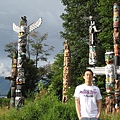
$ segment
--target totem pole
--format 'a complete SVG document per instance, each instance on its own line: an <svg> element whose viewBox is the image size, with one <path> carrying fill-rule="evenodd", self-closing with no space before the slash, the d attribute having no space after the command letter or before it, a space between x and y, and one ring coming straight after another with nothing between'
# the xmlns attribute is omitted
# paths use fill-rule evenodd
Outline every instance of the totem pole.
<svg viewBox="0 0 120 120"><path fill-rule="evenodd" d="M15 103L15 107L18 108L22 106L23 104L24 106L24 98L25 92L24 94L25 80L25 67L26 55L26 51L27 37L27 33L26 35L27 29L27 21L26 16L22 17L21 16L20 25L20 30L18 34L18 52L17 67L17 71L16 86L16 92Z"/></svg>
<svg viewBox="0 0 120 120"><path fill-rule="evenodd" d="M106 82L106 94L107 92L106 103L105 101L106 105L106 111L107 115L109 113L114 113L115 112L114 103L115 105L114 100L114 80L115 76L114 78L115 72L114 57L114 52L110 51L112 52L106 52L105 55L105 60L106 64L105 68Z"/></svg>
<svg viewBox="0 0 120 120"><path fill-rule="evenodd" d="M16 83L17 69L17 51L16 51L13 56L12 63L12 68L11 75L9 77L5 77L5 79L9 79L11 83L11 97L10 104L10 108L15 106L15 95Z"/></svg>
<svg viewBox="0 0 120 120"><path fill-rule="evenodd" d="M118 69L119 69L120 63L120 5L119 7L118 3L114 3L113 12L113 27L114 31L113 33L114 47L115 62L115 64L116 70ZM115 76L115 106L116 112L118 112L120 108L120 76L117 72L117 71L116 71Z"/></svg>
<svg viewBox="0 0 120 120"><path fill-rule="evenodd" d="M97 33L101 31L99 30L97 30L95 23L95 21L94 21L92 16L90 16L89 19L90 19L89 34L89 64L90 66L94 66L94 68L97 62L97 54L96 49L98 41L97 38ZM97 78L95 74L94 75L92 82L93 85L96 85Z"/></svg>
<svg viewBox="0 0 120 120"><path fill-rule="evenodd" d="M113 25L114 33L113 31L114 48L114 52L110 51L111 52L106 52L105 54L105 58L106 66L104 67L87 67L92 70L94 74L99 75L106 75L106 91L107 95L105 103L106 103L106 112L107 114L110 113L118 112L120 108L120 8L118 4L119 3L114 3L113 12ZM91 58L90 56L92 55L89 55L89 59ZM93 62L89 62L89 64L91 63L92 66L92 63Z"/></svg>
<svg viewBox="0 0 120 120"><path fill-rule="evenodd" d="M70 86L70 61L71 57L69 45L68 41L66 39L64 46L64 64L63 77L63 92L62 101L63 103L67 102L68 98L67 91L68 93L68 89Z"/></svg>
<svg viewBox="0 0 120 120"><path fill-rule="evenodd" d="M89 65L94 66L95 66L97 62L96 50L97 42L98 44L97 37L97 33L101 31L99 30L97 30L95 25L95 21L94 21L92 16L88 17L90 18L91 25L89 27Z"/></svg>
<svg viewBox="0 0 120 120"><path fill-rule="evenodd" d="M12 77L11 82L11 98L10 107L14 107L15 105L15 96L16 84L17 70L17 50L14 55L12 63L12 66L11 79Z"/></svg>
<svg viewBox="0 0 120 120"><path fill-rule="evenodd" d="M106 92L109 93L111 92L112 89L112 92L114 88L114 84L113 86L114 82L115 69L114 60L114 52L110 51L112 52L106 52L105 55L105 60L106 64L105 68L106 82Z"/></svg>
<svg viewBox="0 0 120 120"><path fill-rule="evenodd" d="M25 69L26 55L26 51L27 39L27 35L32 31L40 26L42 22L42 19L41 18L37 21L28 26L27 25L27 21L26 16L22 17L21 18L20 23L20 27L15 25L15 23L13 23L13 30L18 33L18 51L17 66L17 70L16 85L16 90L15 103L15 107L18 108L22 107L24 104L25 87Z"/></svg>

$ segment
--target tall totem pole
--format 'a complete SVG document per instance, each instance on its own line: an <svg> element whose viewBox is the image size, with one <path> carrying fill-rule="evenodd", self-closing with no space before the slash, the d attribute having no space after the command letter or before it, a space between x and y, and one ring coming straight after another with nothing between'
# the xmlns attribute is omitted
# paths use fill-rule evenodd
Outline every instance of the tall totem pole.
<svg viewBox="0 0 120 120"><path fill-rule="evenodd" d="M107 95L105 100L106 106L106 110L105 110L107 115L109 113L114 113L115 111L114 103L115 105L114 100L114 80L115 76L114 78L115 72L114 57L114 52L112 51L108 51L110 52L106 52L105 55L105 60L106 64L105 69L106 81L105 79L106 83L105 82L106 86L106 91Z"/></svg>
<svg viewBox="0 0 120 120"><path fill-rule="evenodd" d="M110 113L114 113L119 111L120 109L120 8L118 4L119 3L114 3L113 10L113 28L114 30L113 35L114 51L115 52L111 51L107 51L105 54L105 58L106 66L104 67L90 67L88 68L92 70L94 74L99 75L106 75L106 92L107 94L105 102L106 104L106 110L105 108L106 114ZM92 60L91 53L90 51L89 55L89 64L91 64L91 66L94 62L93 63L91 62L90 61L95 61L93 56L93 60ZM91 45L90 48L92 48ZM90 41L91 43L91 40Z"/></svg>
<svg viewBox="0 0 120 120"><path fill-rule="evenodd" d="M118 3L114 3L113 12L113 27L114 31L113 33L114 47L115 64L116 69L115 76L115 108L117 112L119 111L120 107L120 74L117 73L117 69L119 69L120 63L120 5L119 7Z"/></svg>
<svg viewBox="0 0 120 120"><path fill-rule="evenodd" d="M66 40L64 44L64 64L63 77L63 92L62 101L63 103L67 102L68 98L67 91L68 93L68 89L70 86L70 69L71 57L69 45L68 41Z"/></svg>
<svg viewBox="0 0 120 120"><path fill-rule="evenodd" d="M21 18L20 23L20 27L15 25L15 23L13 23L13 30L18 33L18 53L17 57L18 55L17 62L17 72L16 83L15 98L15 107L18 108L22 106L23 104L24 106L24 102L25 88L25 69L26 65L25 67L26 57L26 51L27 39L27 35L35 29L39 27L41 25L42 21L41 17L38 21L37 21L33 23L28 26L27 25L27 21L26 16L22 17Z"/></svg>
<svg viewBox="0 0 120 120"><path fill-rule="evenodd" d="M10 108L15 106L15 94L16 84L17 70L17 51L15 51L15 53L13 55L12 62L12 66L11 75L8 77L6 77L4 78L10 80L11 86L10 85L11 89L11 95L10 104Z"/></svg>
<svg viewBox="0 0 120 120"><path fill-rule="evenodd" d="M106 101L106 111L107 115L109 113L114 113L115 111L118 112L120 108L120 81L119 83L120 79L120 76L117 71L119 69L120 63L120 8L118 4L119 3L114 3L113 10L113 38L114 48L114 52L106 52L105 55L105 60L107 65L105 66L106 82L106 90L107 94Z"/></svg>
<svg viewBox="0 0 120 120"><path fill-rule="evenodd" d="M97 33L101 31L99 30L97 30L95 23L95 21L94 21L92 16L90 16L89 19L90 19L89 34L89 65L95 67L97 62L97 49L96 51L98 41L97 38ZM94 79L93 77L92 84L94 84L95 86L97 78L94 73Z"/></svg>
<svg viewBox="0 0 120 120"><path fill-rule="evenodd" d="M12 66L11 79L11 96L10 107L14 107L15 105L15 94L16 84L17 70L17 50L14 54L12 62Z"/></svg>
<svg viewBox="0 0 120 120"><path fill-rule="evenodd" d="M95 21L94 21L92 16L90 16L89 19L90 19L90 23L91 23L89 27L89 65L94 66L95 66L97 62L97 58L96 47L98 42L97 37L97 33L101 31L99 30L97 30L95 23Z"/></svg>

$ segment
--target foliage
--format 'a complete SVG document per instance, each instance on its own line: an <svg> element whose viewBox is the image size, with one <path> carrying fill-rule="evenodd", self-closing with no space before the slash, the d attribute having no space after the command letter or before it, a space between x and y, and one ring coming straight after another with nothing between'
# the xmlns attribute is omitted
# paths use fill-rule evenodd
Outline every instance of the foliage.
<svg viewBox="0 0 120 120"><path fill-rule="evenodd" d="M17 50L17 44L19 43L15 42L10 42L9 44L5 45L5 50L4 48L5 52L6 52L10 53L8 55L9 58L13 58L14 55Z"/></svg>
<svg viewBox="0 0 120 120"><path fill-rule="evenodd" d="M28 93L34 92L37 86L40 79L40 77L38 73L39 73L39 70L36 68L35 63L33 60L27 59L26 58L25 71L25 92Z"/></svg>
<svg viewBox="0 0 120 120"><path fill-rule="evenodd" d="M38 73L40 77L40 81L41 79L44 84L45 87L46 85L46 87L50 84L51 80L50 80L52 72L51 74L51 64L46 64L48 65L45 65L41 67L38 68L39 72L40 73Z"/></svg>
<svg viewBox="0 0 120 120"><path fill-rule="evenodd" d="M48 40L47 39L48 34L46 33L42 36L40 36L40 33L35 31L30 34L30 35L32 39L30 40L29 41L29 47L32 49L29 51L31 54L31 55L35 56L35 64L37 68L38 62L39 60L46 61L47 61L47 56L51 55L50 54L49 51L53 50L54 47L53 46L49 46L49 45L44 43L44 40Z"/></svg>
<svg viewBox="0 0 120 120"><path fill-rule="evenodd" d="M55 60L51 67L51 71L48 75L49 79L50 79L50 83L48 84L50 84L48 88L49 92L54 91L56 91L56 95L58 95L60 100L61 98L62 100L62 92L63 78L63 53L60 53L55 56Z"/></svg>
<svg viewBox="0 0 120 120"><path fill-rule="evenodd" d="M0 98L0 107L7 106L9 106L10 100L7 98Z"/></svg>
<svg viewBox="0 0 120 120"><path fill-rule="evenodd" d="M15 120L57 120L55 119L60 120L76 120L78 119L76 113L74 104L70 104L73 103L74 103L72 98L67 104L62 104L61 101L58 100L54 93L47 93L43 95L42 94L42 98L41 96L39 100L39 98L35 100L30 102L21 109L22 110L16 111L15 109L11 109L6 115L4 114L0 116L0 120L12 120L10 119Z"/></svg>
<svg viewBox="0 0 120 120"><path fill-rule="evenodd" d="M82 77L80 76L83 76L83 72L89 65L88 66L89 48L88 44L89 34L89 24L90 26L89 16L92 15L95 21L97 28L101 30L100 33L97 34L98 39L97 54L97 58L98 62L96 66L100 66L99 67L105 66L104 53L105 55L106 50L113 50L113 29L112 25L113 21L113 4L117 1L111 0L112 1L108 0L104 1L105 0L83 0L85 1L79 0L61 0L61 1L65 7L64 12L61 16L60 16L63 21L63 25L64 31L62 31L60 32L62 37L67 40L69 41L71 53L71 72L72 70L71 78L71 82L73 86L75 86L82 83L83 81ZM102 87L101 91L105 91L105 85L104 87L105 81L104 82L105 77L101 76L98 76L98 85L101 89Z"/></svg>
<svg viewBox="0 0 120 120"><path fill-rule="evenodd" d="M88 66L88 53L89 47L87 43L88 43L89 35L89 30L90 20L89 22L86 18L90 16L91 15L96 15L97 17L97 12L94 11L94 8L97 6L98 2L99 1L89 0L85 0L84 2L80 0L70 0L68 1L62 0L63 5L65 5L65 12L60 16L63 21L63 25L64 31L62 31L60 32L62 37L67 40L69 41L71 54L71 72L72 70L71 79L71 84L73 84L75 86L82 82L83 80L81 76L83 76L83 72Z"/></svg>
<svg viewBox="0 0 120 120"><path fill-rule="evenodd" d="M45 40L47 40L47 35L49 35L45 33L43 36L39 36L41 35L39 33L34 31L34 32L31 33L32 39L30 40L28 40L27 49L28 53L29 53L33 56L35 56L35 60L30 59L30 55L29 54L27 59L26 57L26 62L24 62L25 66L24 64L25 68L24 67L25 71L25 92L27 96L27 93L34 92L36 90L36 86L37 86L39 81L44 78L42 77L46 75L44 74L47 74L47 69L48 67L46 66L38 68L38 61L41 60L47 61L47 56L51 55L49 53L50 50L53 50L53 46L50 46L42 42ZM5 52L8 52L8 57L13 58L14 54L17 50L17 44L19 43L15 42L12 42L6 45L5 46ZM10 96L10 92L9 90L9 94ZM28 47L29 45L30 49ZM30 46L31 44L31 48Z"/></svg>
<svg viewBox="0 0 120 120"><path fill-rule="evenodd" d="M106 0L108 1L100 0L99 1L98 5L95 10L99 13L99 17L100 19L98 21L101 26L101 30L103 30L99 33L98 37L100 40L100 45L107 50L113 50L113 25L112 27L113 23L112 25L113 21L113 8L114 2L117 2L113 0L110 0L112 1Z"/></svg>
<svg viewBox="0 0 120 120"><path fill-rule="evenodd" d="M70 98L67 103L63 104L58 98L53 91L50 93L46 91L45 93L40 93L37 97L36 99L26 100L25 101L25 106L21 109L17 110L12 108L10 109L9 110L4 107L0 108L0 120L78 120L75 108L75 104L74 99L73 97ZM120 116L120 113L112 115L111 114L107 115L105 114L105 110L104 105L102 109L101 120L119 120ZM43 88L42 90L44 90Z"/></svg>
<svg viewBox="0 0 120 120"><path fill-rule="evenodd" d="M34 94L35 90L36 91L38 84L41 79L41 77L39 73L40 71L37 67L36 69L35 62L34 61L28 58L26 58L26 62L24 64L25 68L24 66L25 72L25 88L24 86L25 97L26 97L30 96L28 95L31 94L29 95ZM10 99L11 93L11 88L10 91L8 93L7 97L9 97ZM44 73L45 75L45 72Z"/></svg>

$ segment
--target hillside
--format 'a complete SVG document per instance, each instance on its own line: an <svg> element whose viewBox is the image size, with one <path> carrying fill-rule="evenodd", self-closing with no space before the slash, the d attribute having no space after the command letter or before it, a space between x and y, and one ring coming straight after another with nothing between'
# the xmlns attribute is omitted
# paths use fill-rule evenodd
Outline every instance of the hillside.
<svg viewBox="0 0 120 120"><path fill-rule="evenodd" d="M0 95L7 95L8 92L10 88L10 81L9 80L5 80L4 77L0 77Z"/></svg>

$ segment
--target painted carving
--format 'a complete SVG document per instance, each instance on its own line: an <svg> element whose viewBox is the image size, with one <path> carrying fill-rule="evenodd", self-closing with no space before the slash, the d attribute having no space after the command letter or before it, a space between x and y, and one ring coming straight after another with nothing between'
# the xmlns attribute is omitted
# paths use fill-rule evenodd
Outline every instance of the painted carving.
<svg viewBox="0 0 120 120"><path fill-rule="evenodd" d="M62 101L63 103L67 102L68 98L67 91L68 93L68 89L70 86L70 58L71 58L70 54L70 50L69 45L67 40L66 39L64 46L64 62L63 75L63 92Z"/></svg>

